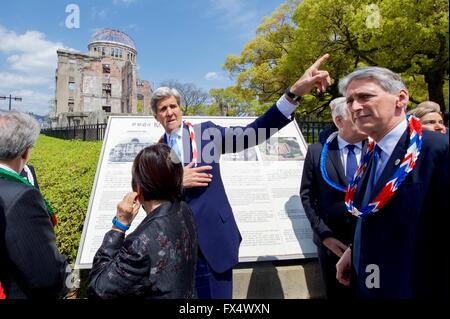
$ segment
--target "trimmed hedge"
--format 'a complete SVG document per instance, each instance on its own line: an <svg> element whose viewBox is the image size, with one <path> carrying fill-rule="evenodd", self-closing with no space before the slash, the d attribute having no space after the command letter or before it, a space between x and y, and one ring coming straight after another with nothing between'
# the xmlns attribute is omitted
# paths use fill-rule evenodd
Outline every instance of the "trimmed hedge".
<svg viewBox="0 0 450 319"><path fill-rule="evenodd" d="M57 215L58 223L55 228L57 243L61 253L67 257L70 264L75 263L78 248L89 201L98 161L102 145L102 141L86 142L75 140L63 140L41 135L32 151L29 163L34 166L41 191L43 195L50 203Z"/></svg>

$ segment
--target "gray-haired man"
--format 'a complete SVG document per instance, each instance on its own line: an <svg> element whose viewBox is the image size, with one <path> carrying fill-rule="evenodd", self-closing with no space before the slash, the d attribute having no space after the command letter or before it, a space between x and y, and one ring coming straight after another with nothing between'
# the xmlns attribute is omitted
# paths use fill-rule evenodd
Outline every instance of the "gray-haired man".
<svg viewBox="0 0 450 319"><path fill-rule="evenodd" d="M427 298L438 299L447 301L449 297L449 264L447 236L448 224L445 218L449 209L448 200L449 182L449 140L444 134L420 129L420 122L411 117L407 120L405 110L409 97L407 88L400 76L388 69L377 67L367 67L353 71L339 82L340 92L346 96L347 103L356 126L376 142L356 191L348 193L348 203L353 212L359 216L356 226L353 247L346 250L337 265L337 277L342 284L349 285L351 281L355 284L359 298L376 299L396 299ZM349 276L351 267L355 270L356 277Z"/></svg>
<svg viewBox="0 0 450 319"><path fill-rule="evenodd" d="M185 165L183 184L185 188L184 199L192 209L197 226L199 241L199 254L196 281L198 295L200 299L218 298L223 299L232 297L232 269L238 262L238 256L241 236L225 191L221 177L219 159L223 153L237 152L262 142L294 119L291 115L298 105L298 99L315 88L323 92L329 84L331 80L327 71L319 70L320 66L329 58L328 54L318 59L285 93L274 106L256 120L245 127L236 127L224 128L209 121L191 127L189 123L183 122L180 106L180 97L176 90L168 88L158 88L153 94L151 103L155 118L161 123L165 130L163 141L171 147ZM187 130L190 126L195 134L192 134ZM243 132L254 133L248 135ZM197 167L193 167L197 161Z"/></svg>
<svg viewBox="0 0 450 319"><path fill-rule="evenodd" d="M324 151L324 143L320 142L309 146L306 156L303 170L300 194L305 211L313 230L313 240L317 247L320 266L326 289L327 299L347 299L352 296L352 291L340 284L336 279L336 264L341 256L353 239L356 218L347 212L344 201L345 193L332 187L327 181L328 180L345 188L354 175L366 147L365 139L368 137L358 129L352 121L350 113L347 108L345 96L333 100L330 104L333 120L338 130L337 136L326 145L325 163L326 177L321 170L321 156Z"/></svg>
<svg viewBox="0 0 450 319"><path fill-rule="evenodd" d="M65 280L67 261L57 250L55 236L49 212L40 192L20 175L30 156L31 150L39 135L40 130L38 122L27 114L15 112L0 115L0 239L0 281L7 297L11 299L44 298L55 298L63 296L66 291Z"/></svg>

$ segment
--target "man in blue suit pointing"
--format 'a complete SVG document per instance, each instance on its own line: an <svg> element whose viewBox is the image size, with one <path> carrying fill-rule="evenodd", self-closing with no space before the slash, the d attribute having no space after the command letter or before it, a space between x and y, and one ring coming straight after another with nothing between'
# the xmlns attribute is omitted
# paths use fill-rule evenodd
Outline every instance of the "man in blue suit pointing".
<svg viewBox="0 0 450 319"><path fill-rule="evenodd" d="M232 299L232 269L238 262L239 245L242 239L234 217L221 179L219 161L221 154L240 151L258 144L266 140L277 131L293 120L292 114L298 105L301 97L315 88L319 91L324 91L331 81L328 72L319 70L320 66L329 58L328 53L317 60L294 85L287 89L284 95L267 112L245 127L221 127L209 121L195 125L183 121L180 105L181 95L174 89L163 87L159 88L153 92L151 106L155 117L165 130L163 141L171 147L177 159L181 160L185 166L183 183L185 188L184 199L191 207L197 226L199 247L196 280L198 297L202 299Z"/></svg>

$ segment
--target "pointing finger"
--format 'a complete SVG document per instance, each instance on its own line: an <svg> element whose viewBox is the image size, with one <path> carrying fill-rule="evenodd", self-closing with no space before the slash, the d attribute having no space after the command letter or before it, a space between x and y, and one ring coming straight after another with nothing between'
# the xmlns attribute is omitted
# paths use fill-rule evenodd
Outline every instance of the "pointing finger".
<svg viewBox="0 0 450 319"><path fill-rule="evenodd" d="M311 67L311 68L315 69L319 69L322 64L331 56L328 53L322 56L318 59L315 62Z"/></svg>

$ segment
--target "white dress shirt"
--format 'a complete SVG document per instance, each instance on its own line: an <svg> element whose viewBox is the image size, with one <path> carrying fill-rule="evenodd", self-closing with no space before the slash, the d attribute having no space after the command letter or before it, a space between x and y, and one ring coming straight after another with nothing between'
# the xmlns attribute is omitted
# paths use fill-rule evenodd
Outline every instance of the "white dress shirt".
<svg viewBox="0 0 450 319"><path fill-rule="evenodd" d="M284 94L283 94L276 103L277 107L282 114L288 119L291 119L291 115L298 106L298 104L293 104L287 100Z"/></svg>
<svg viewBox="0 0 450 319"><path fill-rule="evenodd" d="M404 133L407 127L407 121L406 119L402 121L394 128L380 140L377 144L382 151L380 156L380 160L378 164L377 173L377 177L381 176L382 173L397 144Z"/></svg>
<svg viewBox="0 0 450 319"><path fill-rule="evenodd" d="M181 157L180 159L181 163L184 163L183 159L184 155L182 137L183 133L183 129L181 128L178 129L173 131L172 130L171 134L164 133L166 134L166 138L168 142L169 145L171 138L171 137L175 137L177 146L180 151L180 155Z"/></svg>

